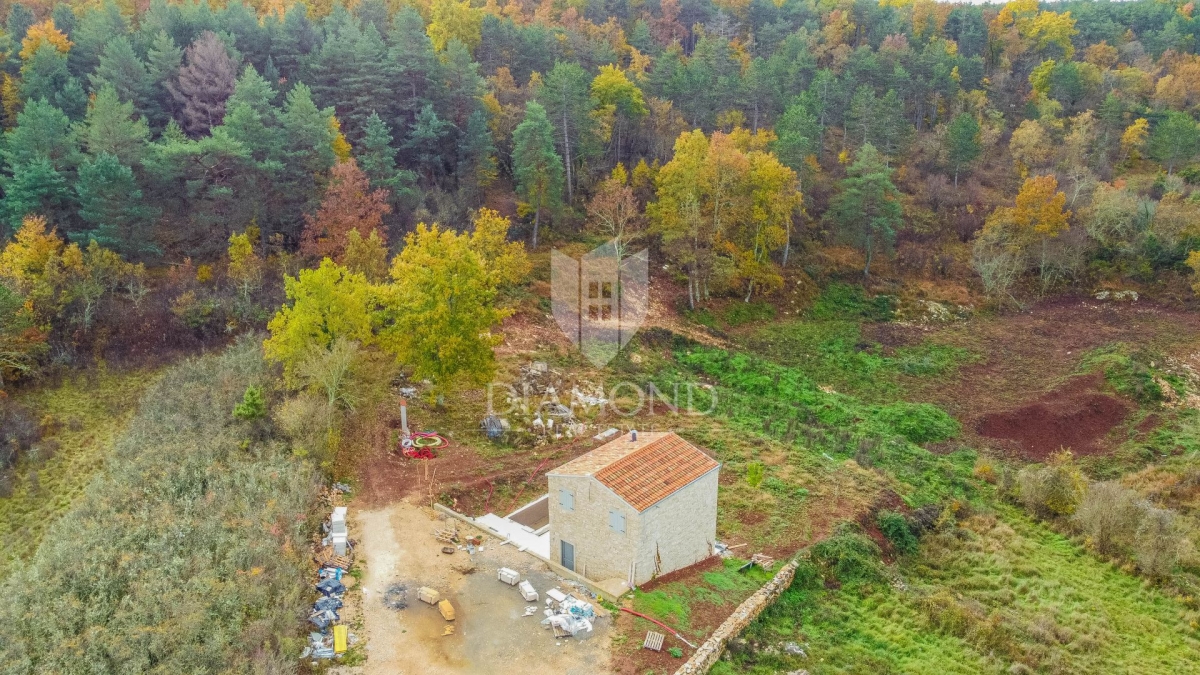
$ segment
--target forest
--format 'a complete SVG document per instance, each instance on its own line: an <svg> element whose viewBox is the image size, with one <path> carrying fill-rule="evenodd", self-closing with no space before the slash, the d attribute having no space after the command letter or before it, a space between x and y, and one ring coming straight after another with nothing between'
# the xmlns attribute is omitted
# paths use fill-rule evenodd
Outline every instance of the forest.
<svg viewBox="0 0 1200 675"><path fill-rule="evenodd" d="M368 438L386 437L398 385L420 389L419 414L474 438L479 391L535 356L603 382L634 375L701 378L725 396L711 427L686 428L740 478L722 489L722 532L744 532L735 515L747 504L790 516L833 503L817 527L778 542L827 545L747 639L791 638L792 623L832 627L853 613L866 634L880 627L869 595L889 586L881 555L930 587L930 596L882 607L938 628L941 665L966 658L993 672L1075 672L1061 663L1090 654L1085 641L1039 646L979 631L1008 619L1035 634L1047 609L1034 598L1020 617L987 615L990 605L963 601L945 556L1046 553L1069 540L1140 580L1162 626L1185 626L1161 655L1167 673L1196 649L1200 562L1190 542L1200 525L1191 509L1200 379L1182 357L1200 284L1200 39L1193 1L1153 0L961 4L920 0L168 0L1 1L0 13L0 538L7 593L0 672L295 672L303 589L295 584L321 483L369 475ZM595 371L546 345L512 345L546 327L551 249L577 254L611 240L621 255L648 248L658 323L607 371ZM1121 402L1104 460L1068 444L1034 456L979 452L996 399L973 411L946 397L960 371L981 363L1023 378L1021 396L1093 372ZM834 472L811 456L789 468L764 463L737 440L750 433L782 456L799 448L853 463L853 494L890 489L905 505L862 504L861 514L816 488ZM1038 342L1046 333L1090 326L1061 302L1154 306L1091 341ZM1033 379L1034 365L997 365L1005 324L1040 345L1055 381ZM913 664L859 651L858 636L812 639L836 661L904 670ZM804 664L747 649L717 667L749 673ZM841 595L820 576L861 554L870 570L846 586L873 590ZM883 529L884 550L834 524L845 515ZM1091 558L1066 570L1089 583L1108 574ZM527 452L541 441L523 436L502 451L539 467ZM1018 324L1039 307L1060 314L1045 327ZM162 523L137 506L144 493L163 510ZM77 572L66 568L79 548L91 554ZM256 542L251 521L273 533Z"/></svg>
<svg viewBox="0 0 1200 675"><path fill-rule="evenodd" d="M1200 63L1193 52L1192 6L1162 2L968 5L927 2L531 3L473 6L471 2L223 5L153 1L148 5L10 5L3 35L3 229L16 242L3 259L6 377L82 350L134 314L154 312L186 337L261 322L278 301L279 278L324 259L375 277L420 222L466 230L481 207L513 221L512 234L530 247L595 235L651 246L687 291L690 310L722 297L769 295L822 270L860 267L867 281L927 280L937 302L1018 304L1063 289L1144 286L1186 296L1193 244L1200 137L1192 113L1200 95ZM234 263L227 252L232 237L243 237L247 265ZM45 264L53 239L62 242L60 264Z"/></svg>

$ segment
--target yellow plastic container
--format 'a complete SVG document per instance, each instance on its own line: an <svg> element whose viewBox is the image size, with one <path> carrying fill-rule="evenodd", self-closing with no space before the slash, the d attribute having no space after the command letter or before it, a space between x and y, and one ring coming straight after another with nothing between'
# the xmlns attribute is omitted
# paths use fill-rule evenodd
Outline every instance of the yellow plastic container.
<svg viewBox="0 0 1200 675"><path fill-rule="evenodd" d="M336 625L333 627L334 647L334 652L339 654L347 651L348 626L344 625Z"/></svg>

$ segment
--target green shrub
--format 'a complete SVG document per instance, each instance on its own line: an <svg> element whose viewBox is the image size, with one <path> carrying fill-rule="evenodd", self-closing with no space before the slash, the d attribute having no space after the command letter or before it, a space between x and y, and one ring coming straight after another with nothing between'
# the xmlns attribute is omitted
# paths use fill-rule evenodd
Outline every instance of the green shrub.
<svg viewBox="0 0 1200 675"><path fill-rule="evenodd" d="M883 511L878 514L877 523L881 531L898 553L905 554L912 554L918 550L918 540L906 518L901 514L889 511Z"/></svg>
<svg viewBox="0 0 1200 675"><path fill-rule="evenodd" d="M262 419L266 416L266 405L261 386L250 386L245 391L242 401L235 406L233 410L233 416L238 419L244 421L254 421Z"/></svg>
<svg viewBox="0 0 1200 675"><path fill-rule="evenodd" d="M758 462L752 462L747 465L745 477L747 483L753 487L757 487L763 482L764 476L764 468L762 464Z"/></svg>
<svg viewBox="0 0 1200 675"><path fill-rule="evenodd" d="M832 283L825 289L809 311L811 317L821 319L840 319L859 318L871 321L890 321L894 315L894 297L882 295L867 298L862 286L840 283Z"/></svg>
<svg viewBox="0 0 1200 675"><path fill-rule="evenodd" d="M864 584L877 583L883 580L880 558L881 553L877 544L861 532L860 528L852 523L841 523L833 535L813 546L811 550L811 558L820 568L843 584L863 583Z"/></svg>
<svg viewBox="0 0 1200 675"><path fill-rule="evenodd" d="M672 647L668 649L668 653L675 658L682 658L683 652L681 648L677 647Z"/></svg>

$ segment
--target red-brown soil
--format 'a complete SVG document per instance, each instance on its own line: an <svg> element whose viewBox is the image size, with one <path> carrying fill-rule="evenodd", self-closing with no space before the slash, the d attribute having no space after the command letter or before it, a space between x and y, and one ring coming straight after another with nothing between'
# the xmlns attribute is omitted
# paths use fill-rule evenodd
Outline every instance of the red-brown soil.
<svg viewBox="0 0 1200 675"><path fill-rule="evenodd" d="M962 446L1003 450L1034 459L1068 444L1077 455L1111 450L1109 431L1126 417L1132 405L1118 407L1110 401L1091 397L1107 395L1096 385L1084 391L1072 390L1082 357L1091 349L1123 341L1168 355L1183 356L1195 352L1200 328L1200 314L1143 300L1133 303L1101 302L1088 298L1061 297L1045 301L1019 312L977 316L968 321L938 327L912 326L864 327L864 337L894 346L930 341L970 349L980 360L961 368L956 382L937 378L910 378L905 381L906 398L938 404L963 422L963 436L934 450L952 450ZM1094 418L1093 427L1075 433L1070 426ZM1116 422L1105 423L1105 413Z"/></svg>
<svg viewBox="0 0 1200 675"><path fill-rule="evenodd" d="M983 436L1014 441L1022 457L1032 461L1041 461L1062 449L1068 449L1077 455L1093 455L1104 451L1103 440L1109 432L1123 421L1133 408L1131 403L1101 391L1103 376L1098 373L1073 378L1066 384L1021 407L1011 410L989 414L983 417L977 427L978 433Z"/></svg>

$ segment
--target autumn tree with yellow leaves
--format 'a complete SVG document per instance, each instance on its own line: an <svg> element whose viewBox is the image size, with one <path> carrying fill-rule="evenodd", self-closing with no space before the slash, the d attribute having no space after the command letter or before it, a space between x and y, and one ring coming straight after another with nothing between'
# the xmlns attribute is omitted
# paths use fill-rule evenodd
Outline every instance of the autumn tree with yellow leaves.
<svg viewBox="0 0 1200 675"><path fill-rule="evenodd" d="M715 290L743 286L747 301L756 290L771 291L783 283L776 264L770 256L786 244L793 216L801 202L796 174L765 149L774 136L738 128L728 134L717 131L707 138L701 130L683 133L676 141L674 157L657 174L657 200L646 210L671 259L688 274L689 305L693 307L709 299Z"/></svg>
<svg viewBox="0 0 1200 675"><path fill-rule="evenodd" d="M974 245L973 265L982 278L988 291L995 295L1008 295L1021 274L1030 269L1038 271L1042 292L1078 267L1081 262L1080 247L1064 240L1071 228L1069 222L1072 212L1064 209L1067 195L1058 190L1058 182L1052 174L1027 178L1015 199L1014 206L997 207L988 218Z"/></svg>

